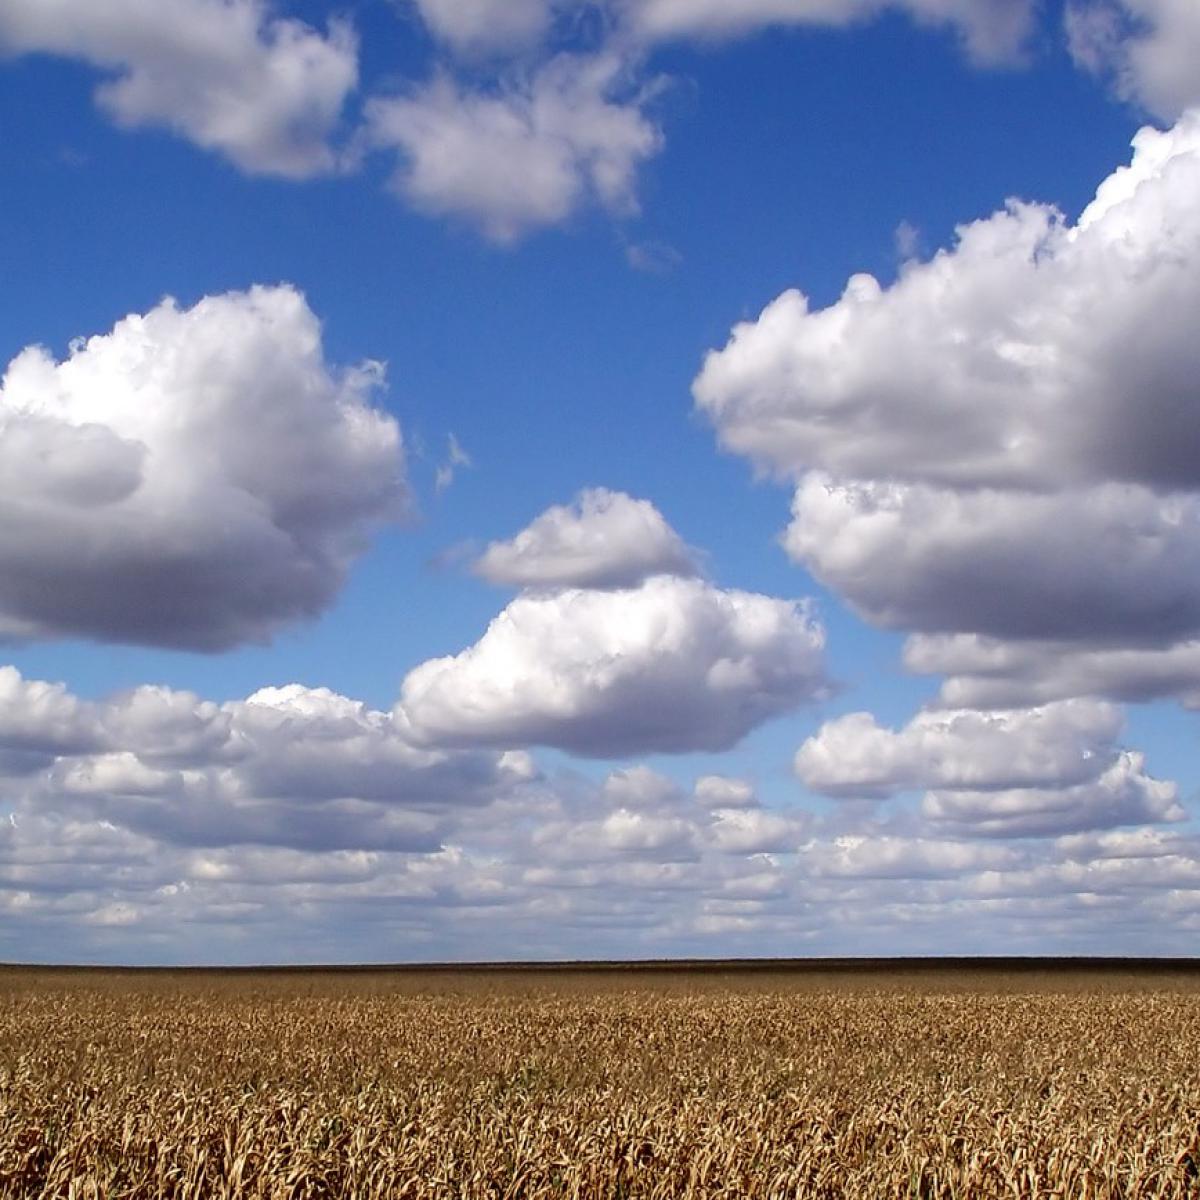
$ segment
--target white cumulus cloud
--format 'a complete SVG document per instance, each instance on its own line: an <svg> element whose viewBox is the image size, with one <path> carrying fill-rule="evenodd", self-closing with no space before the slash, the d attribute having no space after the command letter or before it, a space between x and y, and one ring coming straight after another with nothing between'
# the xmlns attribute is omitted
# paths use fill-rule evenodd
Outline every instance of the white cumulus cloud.
<svg viewBox="0 0 1200 1200"><path fill-rule="evenodd" d="M460 817L535 779L537 773L526 755L437 750L413 745L393 716L325 689L291 685L261 689L245 699L218 704L188 693L149 685L99 701L82 702L61 685L23 679L12 667L0 668L0 800L16 804L20 822L53 814L78 822L101 821L169 845L186 847L285 846L317 852L350 849L432 852Z"/></svg>
<svg viewBox="0 0 1200 1200"><path fill-rule="evenodd" d="M129 955L150 936L215 958L356 960L375 955L486 958L577 954L580 935L597 956L720 953L721 937L736 928L743 951L886 952L903 932L908 946L969 952L1043 948L1047 920L1079 945L1174 946L1173 921L1194 912L1200 857L1195 837L1111 825L1178 819L1173 787L1148 778L1136 753L1103 754L1094 780L1060 787L934 790L924 812L881 815L853 806L825 817L795 808L758 806L744 780L706 775L689 788L640 763L614 771L598 784L569 771L546 778L523 752L450 751L413 745L405 720L325 689L288 684L222 704L154 685L92 702L8 670L0 674L0 728L12 743L40 746L42 762L14 775L0 762L0 940L42 947L47 957L76 960L119 945Z"/></svg>
<svg viewBox="0 0 1200 1200"><path fill-rule="evenodd" d="M98 104L123 127L154 125L169 128L201 147L222 153L245 171L299 178L334 169L336 157L328 142L339 121L346 98L358 84L357 42L348 24L335 19L324 34L297 20L276 15L262 0L7 0L0 7L0 55L44 53L83 60L110 76L97 90Z"/></svg>
<svg viewBox="0 0 1200 1200"><path fill-rule="evenodd" d="M652 503L602 488L585 489L571 506L552 506L510 540L491 543L474 564L475 572L491 582L529 588L574 586L592 588L631 587L653 574L694 575L696 571L694 556Z"/></svg>
<svg viewBox="0 0 1200 1200"><path fill-rule="evenodd" d="M412 0L430 31L460 54L469 56L487 53L514 53L537 45L547 34L555 8L568 7L570 0Z"/></svg>
<svg viewBox="0 0 1200 1200"><path fill-rule="evenodd" d="M1095 779L1071 786L1052 788L1015 788L996 791L968 790L933 790L922 799L922 812L933 821L968 834L999 837L1039 836L1167 821L1182 821L1187 816L1179 802L1177 784L1156 779L1146 774L1143 754L1125 751Z"/></svg>
<svg viewBox="0 0 1200 1200"><path fill-rule="evenodd" d="M368 138L375 146L396 148L401 160L391 184L418 211L464 219L497 243L511 243L536 228L562 224L590 202L617 214L636 210L635 177L637 168L661 148L661 134L643 111L644 93L628 94L621 60L607 53L589 58L565 54L554 57L526 77L507 78L492 89L471 90L444 74L406 95L373 98L366 107Z"/></svg>
<svg viewBox="0 0 1200 1200"><path fill-rule="evenodd" d="M890 627L927 631L976 632L997 636L1170 642L1200 632L1200 496L1185 493L1163 496L1145 487L1117 483L1052 492L957 490L873 480L840 480L811 471L797 488L784 544L789 553L873 622Z"/></svg>
<svg viewBox="0 0 1200 1200"><path fill-rule="evenodd" d="M1200 7L1191 0L1072 0L1064 12L1069 48L1077 64L1093 73L1110 77L1118 94L1165 120L1173 120L1189 106L1200 104Z"/></svg>
<svg viewBox="0 0 1200 1200"><path fill-rule="evenodd" d="M6 486L0 500L0 635L30 638L73 636L210 650L267 639L285 624L316 615L330 603L376 525L399 514L405 498L400 428L372 403L383 374L378 363L338 370L325 362L318 320L298 291L282 285L207 297L188 310L167 299L146 314L126 316L107 333L75 342L62 363L41 347L28 347L10 363L0 385L0 455Z"/></svg>
<svg viewBox="0 0 1200 1200"><path fill-rule="evenodd" d="M808 823L807 814L773 811L757 808L724 808L716 811L708 836L713 847L722 853L745 855L795 852L801 843Z"/></svg>
<svg viewBox="0 0 1200 1200"><path fill-rule="evenodd" d="M639 764L628 768L615 770L606 777L600 793L605 802L619 808L639 810L646 810L677 805L680 798L679 789L673 781L644 765Z"/></svg>
<svg viewBox="0 0 1200 1200"><path fill-rule="evenodd" d="M773 27L837 28L900 11L921 25L953 30L975 62L1017 61L1033 28L1034 0L693 0L408 0L445 52L441 70L430 83L397 96L377 96L367 103L366 143L399 152L392 187L419 211L466 220L494 242L510 243L539 228L560 225L591 203L622 216L636 210L637 168L661 149L662 136L646 112L646 100L659 89L660 79L638 86L646 59L660 42L742 37ZM635 269L661 271L677 264L678 252L650 243L628 243L627 258ZM589 53L556 53L556 48L581 42L597 48Z"/></svg>
<svg viewBox="0 0 1200 1200"><path fill-rule="evenodd" d="M869 712L851 713L828 722L796 752L795 772L807 786L829 795L885 797L907 788L954 788L973 791L1069 785L1095 779L1116 756L1112 746L1123 725L1120 711L1108 703L1086 700L1071 700L1035 708L983 713L970 710L923 710L899 731L880 726Z"/></svg>
<svg viewBox="0 0 1200 1200"><path fill-rule="evenodd" d="M830 796L883 799L905 789L925 789L921 810L932 825L970 837L1029 837L1184 819L1176 784L1149 776L1142 753L1121 750L1116 741L1124 724L1119 710L1108 702L1073 698L1033 708L988 711L935 709L921 711L901 730L882 728L868 712L851 713L827 723L800 747L795 760L796 773L809 786Z"/></svg>
<svg viewBox="0 0 1200 1200"><path fill-rule="evenodd" d="M1189 405L1200 360L1189 317L1200 305L1200 119L1198 110L1165 133L1145 128L1135 137L1133 161L1104 180L1094 201L1073 225L1048 205L1018 204L959 230L957 245L925 262L911 262L889 288L867 275L853 276L838 303L813 312L800 292L786 291L755 320L737 325L726 348L710 354L693 386L698 407L713 421L723 444L768 469L796 476L814 468L852 479L888 479L949 487L1056 488L1068 483L1133 482L1164 490L1200 484L1200 428Z"/></svg>
<svg viewBox="0 0 1200 1200"><path fill-rule="evenodd" d="M915 634L906 641L904 663L913 672L948 676L940 688L940 701L949 707L1001 708L1085 695L1135 702L1174 696L1187 708L1200 709L1200 641L1191 640L1160 647L1144 646L1112 647L1051 640L1007 640L972 634Z"/></svg>
<svg viewBox="0 0 1200 1200"><path fill-rule="evenodd" d="M845 835L828 842L815 842L806 848L805 855L809 869L819 876L845 877L859 879L894 879L915 880L959 877L981 870L994 870L1019 864L1019 856L1005 847L973 844L950 840L893 836Z"/></svg>
<svg viewBox="0 0 1200 1200"><path fill-rule="evenodd" d="M694 796L702 805L714 809L743 809L755 807L758 803L753 786L746 780L734 777L715 775L705 775L696 780L694 788Z"/></svg>
<svg viewBox="0 0 1200 1200"><path fill-rule="evenodd" d="M24 774L48 765L60 754L84 751L102 746L100 723L94 707L74 696L61 684L25 679L13 666L2 666L0 670L0 775Z"/></svg>
<svg viewBox="0 0 1200 1200"><path fill-rule="evenodd" d="M430 660L410 672L403 683L399 708L419 739L444 744L544 744L592 756L727 748L763 721L817 697L825 688L822 629L802 605L761 595L719 590L700 580L655 575L635 588L600 591L576 589L520 595L493 621L480 641L457 656Z"/></svg>
<svg viewBox="0 0 1200 1200"><path fill-rule="evenodd" d="M852 277L840 301L816 311L797 290L778 297L756 320L737 325L726 347L709 355L693 387L698 407L712 419L722 444L798 484L785 549L871 622L928 636L911 644L910 665L954 673L944 695L948 704L1014 706L1089 692L1133 700L1157 694L1196 695L1193 646L1200 635L1200 347L1191 318L1200 302L1200 112L1192 109L1169 131L1139 131L1131 163L1112 172L1074 223L1046 205L1020 203L959 230L957 244L925 262L908 262L890 287L864 275ZM989 661L977 670L931 648L986 646Z"/></svg>

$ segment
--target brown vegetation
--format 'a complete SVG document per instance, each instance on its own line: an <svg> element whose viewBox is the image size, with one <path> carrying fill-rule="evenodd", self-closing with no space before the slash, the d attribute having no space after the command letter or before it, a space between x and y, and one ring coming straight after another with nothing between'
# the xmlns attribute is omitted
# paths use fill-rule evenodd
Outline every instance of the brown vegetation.
<svg viewBox="0 0 1200 1200"><path fill-rule="evenodd" d="M0 973L0 1195L76 1197L970 1197L1200 1197L1200 989L1184 977L976 976L960 971L907 975L679 973L277 975Z"/></svg>

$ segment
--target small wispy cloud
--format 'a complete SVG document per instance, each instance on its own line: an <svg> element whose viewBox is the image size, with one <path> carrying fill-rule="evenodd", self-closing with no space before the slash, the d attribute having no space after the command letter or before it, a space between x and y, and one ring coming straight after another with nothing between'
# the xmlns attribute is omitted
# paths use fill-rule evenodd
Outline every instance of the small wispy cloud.
<svg viewBox="0 0 1200 1200"><path fill-rule="evenodd" d="M921 244L921 233L918 227L905 218L898 223L893 235L895 251L901 262L908 262L919 257Z"/></svg>
<svg viewBox="0 0 1200 1200"><path fill-rule="evenodd" d="M678 268L683 260L682 254L672 246L666 243L653 241L627 243L624 248L626 261L632 269L654 275L666 275Z"/></svg>
<svg viewBox="0 0 1200 1200"><path fill-rule="evenodd" d="M446 490L454 481L457 471L461 468L470 468L474 465L471 457L462 446L454 433L450 432L448 436L447 455L446 461L437 467L435 478L435 489L439 494Z"/></svg>

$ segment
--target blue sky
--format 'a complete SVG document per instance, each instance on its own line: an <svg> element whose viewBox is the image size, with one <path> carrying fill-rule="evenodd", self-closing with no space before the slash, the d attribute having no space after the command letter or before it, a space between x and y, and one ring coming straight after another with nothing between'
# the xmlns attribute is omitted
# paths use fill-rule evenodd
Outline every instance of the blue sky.
<svg viewBox="0 0 1200 1200"><path fill-rule="evenodd" d="M0 958L139 962L878 953L1189 953L1200 915L1194 708L1200 704L1200 519L1194 314L1200 301L1200 11L1188 0L745 0L362 0L358 3L0 1L0 479L0 813Z"/></svg>

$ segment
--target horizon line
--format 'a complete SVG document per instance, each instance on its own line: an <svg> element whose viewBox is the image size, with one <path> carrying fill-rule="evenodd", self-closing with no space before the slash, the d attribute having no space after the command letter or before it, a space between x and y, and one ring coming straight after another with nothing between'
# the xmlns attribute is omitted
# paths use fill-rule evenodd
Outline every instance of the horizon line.
<svg viewBox="0 0 1200 1200"><path fill-rule="evenodd" d="M278 973L415 973L494 972L547 973L577 971L774 971L949 969L966 967L995 970L1080 969L1200 971L1200 956L1062 955L1030 955L921 955L722 958L690 957L611 959L544 959L333 963L276 963L244 964L212 963L163 964L0 962L0 972L14 971L167 973L171 972Z"/></svg>

